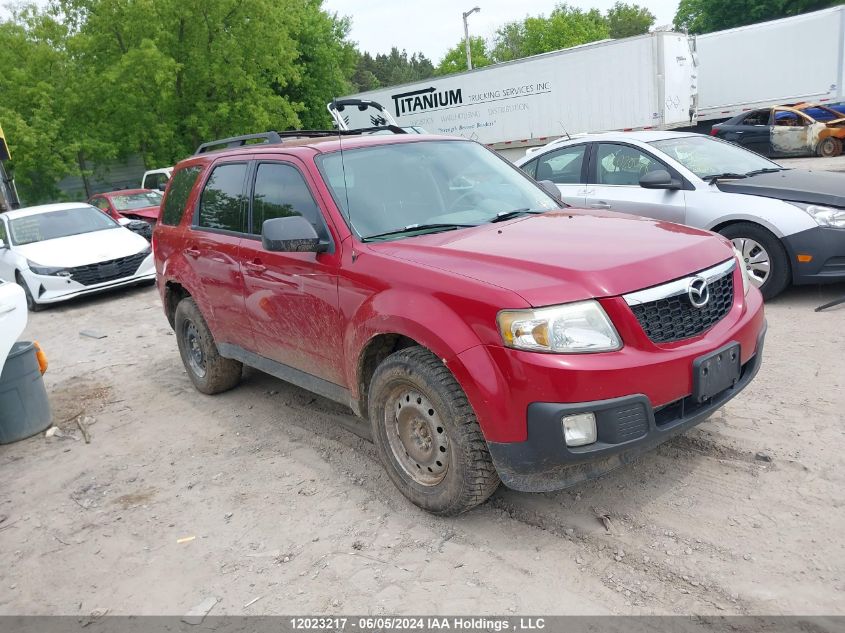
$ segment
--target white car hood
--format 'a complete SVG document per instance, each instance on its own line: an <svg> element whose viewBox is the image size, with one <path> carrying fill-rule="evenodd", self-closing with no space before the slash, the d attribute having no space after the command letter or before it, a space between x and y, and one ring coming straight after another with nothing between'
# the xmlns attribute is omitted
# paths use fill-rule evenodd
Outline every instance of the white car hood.
<svg viewBox="0 0 845 633"><path fill-rule="evenodd" d="M111 260L136 254L148 247L148 243L143 237L124 228L120 227L28 244L15 246L14 251L36 265L47 267L73 267Z"/></svg>
<svg viewBox="0 0 845 633"><path fill-rule="evenodd" d="M26 326L28 313L23 289L15 283L7 283L0 279L0 372L1 372L11 348Z"/></svg>

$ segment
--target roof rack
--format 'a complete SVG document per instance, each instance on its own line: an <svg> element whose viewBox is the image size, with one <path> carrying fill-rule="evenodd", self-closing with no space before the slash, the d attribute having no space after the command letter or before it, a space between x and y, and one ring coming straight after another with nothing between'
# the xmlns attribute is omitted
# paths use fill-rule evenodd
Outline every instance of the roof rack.
<svg viewBox="0 0 845 633"><path fill-rule="evenodd" d="M386 125L366 128L353 129L319 130L292 130L279 132L273 131L226 138L201 144L193 155L205 154L209 152L235 148L249 145L278 144L288 140L299 138L328 138L342 135L348 136L381 132L390 132L394 134L408 134L406 130L395 125ZM260 141L253 143L248 141Z"/></svg>

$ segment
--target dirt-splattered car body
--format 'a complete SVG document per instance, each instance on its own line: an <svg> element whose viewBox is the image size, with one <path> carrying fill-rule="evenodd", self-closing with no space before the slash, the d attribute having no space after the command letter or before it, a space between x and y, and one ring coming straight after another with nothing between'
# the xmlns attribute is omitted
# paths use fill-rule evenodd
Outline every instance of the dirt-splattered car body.
<svg viewBox="0 0 845 633"><path fill-rule="evenodd" d="M802 103L791 106L784 105L760 109L739 115L725 122L712 126L711 135L736 143L766 156L798 156L815 154L828 157L841 155L845 139L845 114L838 110L817 104Z"/></svg>

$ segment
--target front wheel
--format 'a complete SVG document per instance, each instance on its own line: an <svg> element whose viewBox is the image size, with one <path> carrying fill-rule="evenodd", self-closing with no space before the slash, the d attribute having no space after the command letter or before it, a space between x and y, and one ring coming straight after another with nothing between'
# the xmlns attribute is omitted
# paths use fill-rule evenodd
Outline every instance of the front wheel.
<svg viewBox="0 0 845 633"><path fill-rule="evenodd" d="M369 391L369 414L374 442L389 477L404 495L416 505L434 514L445 516L460 514L485 501L496 489L500 482L475 415L463 391L449 370L438 357L422 347L411 347L394 353L382 362L375 371Z"/></svg>
<svg viewBox="0 0 845 633"><path fill-rule="evenodd" d="M791 276L791 270L787 253L781 241L773 234L762 226L748 222L739 222L726 227L719 232L731 241L742 257L751 283L759 289L766 300L770 299L778 295L788 286Z"/></svg>
<svg viewBox="0 0 845 633"><path fill-rule="evenodd" d="M174 322L178 347L186 370L196 389L202 393L211 395L231 389L241 380L242 364L237 361L225 358L220 355L215 342L206 322L192 298L188 297L181 300L176 308Z"/></svg>
<svg viewBox="0 0 845 633"><path fill-rule="evenodd" d="M19 271L15 274L16 283L24 289L27 306L29 311L34 312L41 311L44 307L36 302L30 290L28 285Z"/></svg>

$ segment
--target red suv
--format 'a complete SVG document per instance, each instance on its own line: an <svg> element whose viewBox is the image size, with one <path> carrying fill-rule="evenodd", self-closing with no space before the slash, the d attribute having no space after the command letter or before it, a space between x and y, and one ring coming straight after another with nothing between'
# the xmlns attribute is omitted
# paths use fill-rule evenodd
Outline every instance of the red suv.
<svg viewBox="0 0 845 633"><path fill-rule="evenodd" d="M344 404L369 421L372 437L389 477L411 501L434 514L456 514L483 502L501 482L520 491L546 491L570 486L625 464L652 447L706 419L750 383L761 363L765 324L761 294L750 285L729 241L715 234L671 223L600 211L569 209L505 160L472 140L418 135L331 135L294 139L272 133L223 140L180 163L169 182L154 239L158 286L188 374L200 393L213 394L235 387L246 364ZM256 136L267 142L242 147Z"/></svg>

